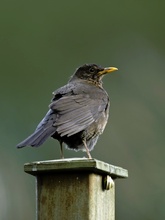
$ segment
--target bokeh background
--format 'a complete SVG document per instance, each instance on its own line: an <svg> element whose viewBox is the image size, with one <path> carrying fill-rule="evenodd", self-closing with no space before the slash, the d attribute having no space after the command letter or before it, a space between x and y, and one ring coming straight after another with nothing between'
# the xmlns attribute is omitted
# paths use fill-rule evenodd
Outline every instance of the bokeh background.
<svg viewBox="0 0 165 220"><path fill-rule="evenodd" d="M23 172L23 164L28 162L60 158L58 141L49 140L41 147L36 149L28 147L18 151L15 146L33 131L48 109L49 104L52 97L51 93L59 87L64 85L77 67L85 63L95 63L105 66L116 66L120 70L104 78L104 86L111 98L111 115L105 131L91 155L95 158L128 169L130 178L116 181L116 219L129 220L144 220L165 219L165 136L164 132L165 126L165 9L165 1L140 0L96 1L54 1L50 0L44 1L1 0L0 7L0 118L0 220L23 220L35 219L35 178ZM84 157L85 153L65 150L65 157Z"/></svg>

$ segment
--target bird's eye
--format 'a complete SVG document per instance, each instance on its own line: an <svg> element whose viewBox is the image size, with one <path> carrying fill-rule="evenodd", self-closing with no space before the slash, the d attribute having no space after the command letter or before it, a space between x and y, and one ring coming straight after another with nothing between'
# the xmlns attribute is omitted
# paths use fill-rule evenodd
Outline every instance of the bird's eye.
<svg viewBox="0 0 165 220"><path fill-rule="evenodd" d="M89 70L90 73L94 73L95 72L95 68L91 67Z"/></svg>

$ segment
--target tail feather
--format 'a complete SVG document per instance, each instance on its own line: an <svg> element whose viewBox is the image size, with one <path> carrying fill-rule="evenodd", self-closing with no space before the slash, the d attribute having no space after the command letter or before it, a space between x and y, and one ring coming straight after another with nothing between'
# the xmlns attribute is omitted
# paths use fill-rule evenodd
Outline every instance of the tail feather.
<svg viewBox="0 0 165 220"><path fill-rule="evenodd" d="M50 127L52 128L43 129L43 128L37 130L27 138L24 141L20 142L17 146L17 148L21 148L26 146L30 146L37 147L44 143L48 137L50 137L55 131L54 127Z"/></svg>

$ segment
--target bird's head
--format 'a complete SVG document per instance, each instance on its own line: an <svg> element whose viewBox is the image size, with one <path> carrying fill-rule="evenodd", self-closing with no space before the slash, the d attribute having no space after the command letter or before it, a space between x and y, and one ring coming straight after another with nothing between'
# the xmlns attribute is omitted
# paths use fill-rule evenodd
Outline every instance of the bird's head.
<svg viewBox="0 0 165 220"><path fill-rule="evenodd" d="M102 80L103 76L114 71L119 70L115 67L108 67L104 68L95 64L86 64L82 66L77 69L72 78L73 79L77 78L93 83L98 85L102 85Z"/></svg>

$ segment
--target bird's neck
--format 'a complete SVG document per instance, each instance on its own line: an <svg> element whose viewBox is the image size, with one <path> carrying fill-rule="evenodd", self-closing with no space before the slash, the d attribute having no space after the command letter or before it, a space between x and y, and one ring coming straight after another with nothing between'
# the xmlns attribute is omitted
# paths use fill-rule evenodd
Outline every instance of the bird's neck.
<svg viewBox="0 0 165 220"><path fill-rule="evenodd" d="M103 85L102 81L98 81L94 80L90 79L92 80L86 80L86 83L94 85L98 87L102 88L102 83Z"/></svg>
<svg viewBox="0 0 165 220"><path fill-rule="evenodd" d="M76 79L77 82L84 83L91 85L94 85L98 87L103 88L102 85L103 84L102 80L90 79L83 79L79 78L74 75L73 75L69 81L70 82L74 82Z"/></svg>

